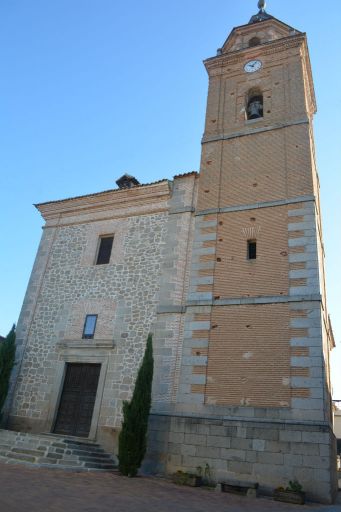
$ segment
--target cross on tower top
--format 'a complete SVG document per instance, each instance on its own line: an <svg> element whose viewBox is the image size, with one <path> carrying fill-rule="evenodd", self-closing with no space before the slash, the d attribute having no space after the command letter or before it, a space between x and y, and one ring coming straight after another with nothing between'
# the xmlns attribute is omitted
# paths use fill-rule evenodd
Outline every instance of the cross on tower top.
<svg viewBox="0 0 341 512"><path fill-rule="evenodd" d="M265 11L266 5L266 4L265 0L259 0L258 3L258 7L260 11Z"/></svg>
<svg viewBox="0 0 341 512"><path fill-rule="evenodd" d="M268 14L265 10L266 6L266 1L264 0L259 0L257 5L258 5L259 12L256 15L252 16L249 22L250 24L253 23L266 20L272 18L272 16Z"/></svg>

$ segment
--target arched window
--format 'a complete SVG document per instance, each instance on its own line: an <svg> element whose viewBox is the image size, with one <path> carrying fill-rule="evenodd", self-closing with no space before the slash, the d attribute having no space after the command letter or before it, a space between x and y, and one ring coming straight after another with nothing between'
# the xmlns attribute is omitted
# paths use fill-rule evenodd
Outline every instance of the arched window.
<svg viewBox="0 0 341 512"><path fill-rule="evenodd" d="M249 47L253 47L259 45L261 42L259 38L258 37L254 37L249 40Z"/></svg>
<svg viewBox="0 0 341 512"><path fill-rule="evenodd" d="M258 118L262 118L263 116L263 94L258 90L251 90L248 95L247 102L246 115L248 120L256 119Z"/></svg>

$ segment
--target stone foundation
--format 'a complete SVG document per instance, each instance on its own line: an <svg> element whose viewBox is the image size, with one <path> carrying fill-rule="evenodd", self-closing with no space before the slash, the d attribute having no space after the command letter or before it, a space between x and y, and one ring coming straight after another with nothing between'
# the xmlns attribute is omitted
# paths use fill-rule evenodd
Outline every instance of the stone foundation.
<svg viewBox="0 0 341 512"><path fill-rule="evenodd" d="M324 503L331 503L335 500L336 474L335 438L329 426L295 423L267 422L248 420L232 420L154 415L150 417L148 452L143 468L146 472L154 474L171 474L178 470L196 472L199 465L203 468L208 464L215 480L219 481L228 478L259 482L261 493L271 494L275 488L281 486L286 487L290 480L298 479L307 495L307 499Z"/></svg>

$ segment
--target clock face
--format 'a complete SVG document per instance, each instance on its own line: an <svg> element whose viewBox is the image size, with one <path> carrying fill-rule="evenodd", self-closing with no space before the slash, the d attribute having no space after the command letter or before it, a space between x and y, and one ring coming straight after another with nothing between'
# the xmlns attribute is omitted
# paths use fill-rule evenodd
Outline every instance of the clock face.
<svg viewBox="0 0 341 512"><path fill-rule="evenodd" d="M262 62L258 60L254 60L247 62L244 66L244 70L249 73L252 73L257 71L261 69L262 67Z"/></svg>

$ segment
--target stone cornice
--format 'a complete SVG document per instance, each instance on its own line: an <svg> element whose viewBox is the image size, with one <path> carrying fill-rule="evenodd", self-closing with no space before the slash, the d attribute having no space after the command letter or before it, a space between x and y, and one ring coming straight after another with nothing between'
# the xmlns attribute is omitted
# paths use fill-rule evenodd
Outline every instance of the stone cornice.
<svg viewBox="0 0 341 512"><path fill-rule="evenodd" d="M163 209L170 196L170 189L168 179L154 184L142 186L134 187L130 189L115 190L57 201L48 202L35 205L45 220L59 219L63 217L74 217L80 215L84 215L116 209L122 212L131 210L132 208L137 211L142 210L146 210L146 207L150 206L163 204Z"/></svg>
<svg viewBox="0 0 341 512"><path fill-rule="evenodd" d="M305 119L294 120L284 123L275 123L269 126L262 126L258 128L254 126L250 127L246 125L243 130L228 134L218 134L206 136L204 135L202 139L202 144L204 144L217 141L234 139L235 138L244 137L265 132L281 129L304 124L309 124L310 122L309 118L303 118Z"/></svg>
<svg viewBox="0 0 341 512"><path fill-rule="evenodd" d="M204 64L209 74L213 71L218 69L223 74L225 66L236 64L245 60L246 56L251 59L254 58L259 57L259 55L269 55L281 52L291 48L300 47L306 40L306 34L300 34L298 35L293 35L273 41L265 43L260 46L249 48L245 48L229 53L225 53L205 60Z"/></svg>

